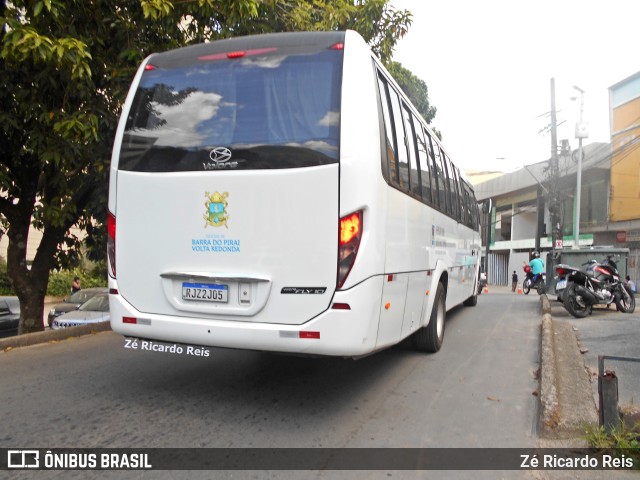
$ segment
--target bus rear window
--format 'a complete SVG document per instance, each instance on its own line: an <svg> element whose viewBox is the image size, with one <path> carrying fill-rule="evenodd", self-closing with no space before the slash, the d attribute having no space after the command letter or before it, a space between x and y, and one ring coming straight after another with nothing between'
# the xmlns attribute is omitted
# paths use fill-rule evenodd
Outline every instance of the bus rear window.
<svg viewBox="0 0 640 480"><path fill-rule="evenodd" d="M256 55L238 56L200 56L188 61L182 59L173 66L159 61L160 67L156 67L152 56L149 67L144 71L128 116L120 152L119 166L121 170L155 172L298 168L338 162L342 49L318 49L305 53L298 48L288 54L286 48L264 49Z"/></svg>

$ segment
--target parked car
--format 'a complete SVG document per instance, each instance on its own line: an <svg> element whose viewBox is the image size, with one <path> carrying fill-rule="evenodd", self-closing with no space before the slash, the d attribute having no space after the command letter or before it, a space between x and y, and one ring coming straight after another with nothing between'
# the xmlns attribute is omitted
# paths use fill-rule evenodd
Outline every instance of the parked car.
<svg viewBox="0 0 640 480"><path fill-rule="evenodd" d="M71 311L76 310L84 303L96 295L101 294L108 293L108 288L104 287L95 287L93 288L89 288L83 289L64 299L62 303L57 304L48 312L48 324L51 328L54 319L61 315Z"/></svg>
<svg viewBox="0 0 640 480"><path fill-rule="evenodd" d="M70 327L106 321L110 321L109 306L109 300L108 293L99 293L84 303L77 309L54 318L52 324L52 329L57 329Z"/></svg>
<svg viewBox="0 0 640 480"><path fill-rule="evenodd" d="M4 296L0 298L0 337L4 337L17 334L20 315L20 306L18 297L14 296Z"/></svg>

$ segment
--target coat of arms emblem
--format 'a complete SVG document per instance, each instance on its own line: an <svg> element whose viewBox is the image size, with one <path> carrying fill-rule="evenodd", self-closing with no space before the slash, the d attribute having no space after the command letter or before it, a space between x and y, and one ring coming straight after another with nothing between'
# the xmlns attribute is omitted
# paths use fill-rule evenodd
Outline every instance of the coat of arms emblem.
<svg viewBox="0 0 640 480"><path fill-rule="evenodd" d="M205 205L206 209L206 213L203 217L205 221L205 227L210 226L217 227L224 226L228 228L227 222L229 218L227 210L228 204L226 199L229 195L227 191L222 193L216 192L212 194L205 192L205 196L206 200Z"/></svg>

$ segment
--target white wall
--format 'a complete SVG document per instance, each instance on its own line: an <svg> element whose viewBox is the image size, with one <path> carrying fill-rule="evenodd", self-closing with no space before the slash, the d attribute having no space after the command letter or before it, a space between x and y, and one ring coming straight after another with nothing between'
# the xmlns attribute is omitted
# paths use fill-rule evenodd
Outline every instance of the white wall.
<svg viewBox="0 0 640 480"><path fill-rule="evenodd" d="M536 234L537 215L535 211L528 211L516 210L516 214L513 216L512 223L512 240L521 240L531 238L535 238Z"/></svg>
<svg viewBox="0 0 640 480"><path fill-rule="evenodd" d="M43 235L41 231L36 230L35 228L31 227L29 231L27 246L27 262L31 263L33 260ZM5 233L0 240L0 255L5 261L7 258L7 252L9 240L8 236ZM71 232L82 240L87 235L84 231L72 227Z"/></svg>

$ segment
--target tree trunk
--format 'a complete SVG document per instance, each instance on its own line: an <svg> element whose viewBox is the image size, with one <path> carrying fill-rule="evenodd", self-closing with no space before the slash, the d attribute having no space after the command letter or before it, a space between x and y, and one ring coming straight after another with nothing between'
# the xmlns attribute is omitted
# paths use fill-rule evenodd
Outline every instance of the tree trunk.
<svg viewBox="0 0 640 480"><path fill-rule="evenodd" d="M44 330L43 318L44 300L46 294L50 270L53 264L57 243L54 228L45 231L30 269L27 263L27 246L33 208L26 206L27 202L22 202L22 209L20 203L10 213L10 224L7 233L9 241L7 253L7 272L20 302L20 318L18 334L36 332Z"/></svg>
<svg viewBox="0 0 640 480"><path fill-rule="evenodd" d="M44 314L44 301L45 295L40 292L35 288L34 288L27 292L23 292L27 295L19 296L20 303L21 307L18 334L30 333L44 330L43 316Z"/></svg>
<svg viewBox="0 0 640 480"><path fill-rule="evenodd" d="M41 331L45 328L42 322L46 284L42 286L42 279L35 282L33 273L29 270L26 259L29 222L15 221L10 225L8 232L9 242L7 253L7 271L14 290L20 301L20 319L18 333L20 334Z"/></svg>

